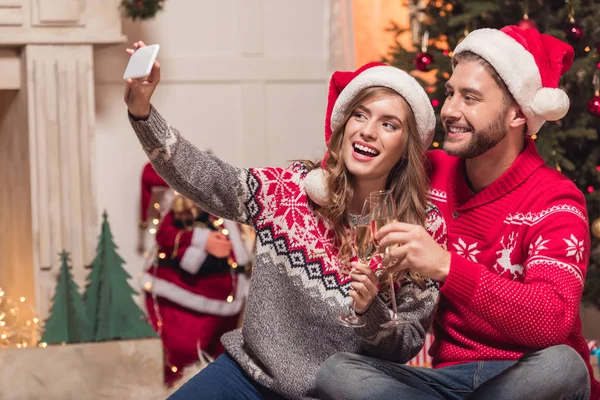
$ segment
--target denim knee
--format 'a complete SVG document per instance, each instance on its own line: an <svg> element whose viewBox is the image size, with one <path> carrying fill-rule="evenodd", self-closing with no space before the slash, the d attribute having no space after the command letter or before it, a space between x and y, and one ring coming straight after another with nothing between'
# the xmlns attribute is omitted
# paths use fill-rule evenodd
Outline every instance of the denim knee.
<svg viewBox="0 0 600 400"><path fill-rule="evenodd" d="M335 377L344 376L343 372L347 371L348 364L353 362L353 358L355 355L351 353L337 353L331 356L321 365L317 374L317 387L319 387L321 383L325 386L329 385Z"/></svg>
<svg viewBox="0 0 600 400"><path fill-rule="evenodd" d="M557 373L561 373L568 372L569 378L563 380L565 384L569 386L569 389L590 388L590 376L587 366L579 353L571 347L567 345L558 345L547 348L541 351L539 356L541 365L550 365L555 367Z"/></svg>
<svg viewBox="0 0 600 400"><path fill-rule="evenodd" d="M320 367L316 379L316 388L321 398L326 399L340 398L340 391L351 386L348 380L352 378L352 366L359 357L354 353L337 353L329 357Z"/></svg>

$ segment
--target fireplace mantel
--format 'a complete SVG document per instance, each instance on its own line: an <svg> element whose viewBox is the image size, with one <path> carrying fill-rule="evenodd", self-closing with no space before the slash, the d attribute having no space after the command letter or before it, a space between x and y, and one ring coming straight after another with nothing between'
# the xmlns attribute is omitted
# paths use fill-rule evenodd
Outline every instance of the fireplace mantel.
<svg viewBox="0 0 600 400"><path fill-rule="evenodd" d="M0 243L0 285L8 295L35 299L36 308L42 316L46 315L54 290L58 251L64 249L71 253L72 272L77 282L82 283L87 272L84 266L92 261L96 244L98 211L95 202L95 114L93 48L98 45L124 42L117 0L0 0L0 134L0 228L3 233Z"/></svg>
<svg viewBox="0 0 600 400"><path fill-rule="evenodd" d="M22 46L30 44L89 44L116 43L124 40L121 29L121 21L118 9L119 0L0 0L0 46Z"/></svg>

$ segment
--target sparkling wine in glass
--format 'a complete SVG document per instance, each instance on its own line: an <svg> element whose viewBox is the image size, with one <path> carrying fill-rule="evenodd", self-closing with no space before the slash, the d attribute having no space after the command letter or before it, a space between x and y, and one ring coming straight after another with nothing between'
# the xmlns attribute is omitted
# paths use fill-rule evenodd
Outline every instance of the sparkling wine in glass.
<svg viewBox="0 0 600 400"><path fill-rule="evenodd" d="M363 207L362 212L358 220L358 224L353 228L353 242L359 262L364 264L368 264L370 260L376 252L376 248L373 241L373 238L369 223L370 209L369 199L366 199ZM339 315L337 320L342 325L355 328L365 326L365 322L364 319L356 314L354 308L354 300L349 304L347 312Z"/></svg>
<svg viewBox="0 0 600 400"><path fill-rule="evenodd" d="M370 221L371 232L374 238L380 228L394 221L396 217L396 212L391 191L385 190L371 193L369 198L371 210L370 215ZM408 321L403 320L397 312L397 308L394 283L394 275L388 272L388 281L390 298L392 305L392 314L390 320L380 326L386 328L390 328L409 323ZM392 245L382 249L379 243L375 242L379 253L382 257L397 245Z"/></svg>

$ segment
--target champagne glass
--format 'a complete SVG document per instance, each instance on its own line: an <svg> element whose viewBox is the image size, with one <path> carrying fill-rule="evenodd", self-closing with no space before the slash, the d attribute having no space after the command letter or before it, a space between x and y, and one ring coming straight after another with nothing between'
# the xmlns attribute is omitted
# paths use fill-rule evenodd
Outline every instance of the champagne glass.
<svg viewBox="0 0 600 400"><path fill-rule="evenodd" d="M380 228L394 221L396 216L395 206L391 191L385 190L370 193L370 205L371 209L370 216L370 221L371 233L374 237ZM380 326L386 328L390 328L409 323L401 318L397 312L397 308L394 284L394 275L388 272L388 279L390 298L392 305L392 314L390 320ZM382 257L386 254L393 248L397 246L396 243L385 248L381 248L376 240L374 240L377 250Z"/></svg>
<svg viewBox="0 0 600 400"><path fill-rule="evenodd" d="M370 260L376 252L376 251L369 222L370 220L370 203L369 199L366 199L363 206L361 214L356 225L353 230L353 242L359 262L363 264L368 264ZM354 308L354 300L348 307L347 313L343 313L338 316L338 322L344 326L353 327L360 327L365 326L366 323L362 317L356 315Z"/></svg>

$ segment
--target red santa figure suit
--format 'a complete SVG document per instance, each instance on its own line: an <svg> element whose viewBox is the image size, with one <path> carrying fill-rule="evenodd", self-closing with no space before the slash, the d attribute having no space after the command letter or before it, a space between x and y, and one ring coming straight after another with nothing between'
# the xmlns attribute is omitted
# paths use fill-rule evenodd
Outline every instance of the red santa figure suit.
<svg viewBox="0 0 600 400"><path fill-rule="evenodd" d="M165 351L166 379L168 384L178 377L177 371L198 360L198 346L213 358L224 351L219 338L225 333L236 328L248 291L248 282L243 272L251 260L251 250L247 237L236 223L213 216L201 210L189 200L179 195L175 195L171 206L162 218L156 234L157 254L155 262L142 276L142 285L146 292L146 303L152 324L161 337ZM215 232L219 232L231 244L231 253L224 257L216 256L207 251L207 243Z"/></svg>

